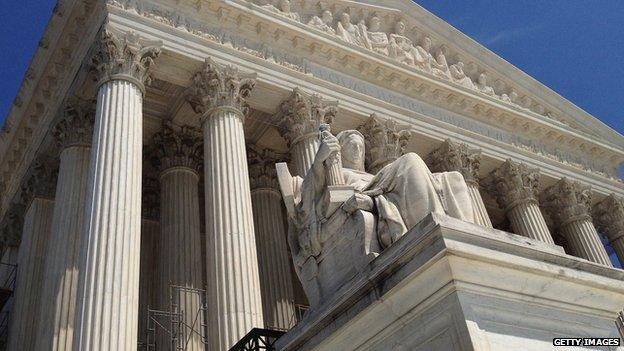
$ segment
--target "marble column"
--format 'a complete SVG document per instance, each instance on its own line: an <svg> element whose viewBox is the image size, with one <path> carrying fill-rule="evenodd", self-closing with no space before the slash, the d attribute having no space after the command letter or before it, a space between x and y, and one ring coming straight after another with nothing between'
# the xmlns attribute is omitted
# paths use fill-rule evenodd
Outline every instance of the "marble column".
<svg viewBox="0 0 624 351"><path fill-rule="evenodd" d="M57 174L57 165L55 160L44 156L35 161L29 172L27 180L22 187L22 202L27 204L24 216L23 229L18 253L17 268L17 276L14 294L15 298L12 313L8 347L9 350L34 350L38 320L38 312L41 301L41 295L43 271L50 235L54 205L54 191Z"/></svg>
<svg viewBox="0 0 624 351"><path fill-rule="evenodd" d="M592 222L591 213L591 191L589 187L583 186L578 182L563 178L554 185L546 189L541 195L540 202L549 215L558 231L565 239L571 254L593 262L609 266L612 266L607 253Z"/></svg>
<svg viewBox="0 0 624 351"><path fill-rule="evenodd" d="M85 230L81 245L76 323L73 345L74 350L134 350L137 344L141 201L142 160L142 102L145 89L143 84L149 81L149 70L154 58L158 56L160 43L143 41L133 33L121 33L108 29L103 34L94 62L100 78L97 99L93 144L89 168L86 198Z"/></svg>
<svg viewBox="0 0 624 351"><path fill-rule="evenodd" d="M159 238L160 249L158 259L159 271L156 299L160 310L170 310L172 303L177 305L177 312L183 313L180 339L178 345L165 345L169 340L160 337L158 348L164 350L176 350L178 346L190 351L204 350L203 337L203 280L201 275L200 222L198 186L199 178L199 170L202 163L202 143L201 132L186 126L178 127L171 124L165 124L161 132L156 133L153 139L154 151L153 165L160 171L160 222L161 230Z"/></svg>
<svg viewBox="0 0 624 351"><path fill-rule="evenodd" d="M382 168L391 163L401 156L405 154L407 145L412 133L409 131L407 126L399 126L394 120L388 119L381 119L376 114L372 114L369 119L357 129L361 132L364 137L365 143L365 157L366 169L368 173L375 174Z"/></svg>
<svg viewBox="0 0 624 351"><path fill-rule="evenodd" d="M453 142L447 139L440 147L428 155L426 162L429 166L432 172L443 172L456 171L462 174L466 182L473 207L475 223L491 228L493 227L481 196L478 176L481 158L481 154L480 150L474 150L469 148L467 144Z"/></svg>
<svg viewBox="0 0 624 351"><path fill-rule="evenodd" d="M530 168L524 164L507 160L498 168L491 172L484 182L487 186L491 194L495 196L498 203L505 213L510 222L513 232L520 235L533 239L539 240L554 245L554 242L539 207L537 195L539 180L539 170Z"/></svg>
<svg viewBox="0 0 624 351"><path fill-rule="evenodd" d="M294 299L291 269L291 261L288 255L286 227L282 197L280 192L276 174L275 163L284 159L283 155L251 145L248 150L250 182L254 224L258 253L260 282L264 320L266 328L287 330L291 328L295 321Z"/></svg>
<svg viewBox="0 0 624 351"><path fill-rule="evenodd" d="M207 272L208 289L207 298L209 309L208 332L209 350L227 350L253 328L264 326L263 320L256 245L254 231L248 170L243 125L246 112L248 108L245 101L255 83L255 74L242 73L234 66L225 66L207 59L203 68L193 76L188 98L195 111L201 115L204 140L205 207Z"/></svg>
<svg viewBox="0 0 624 351"><path fill-rule="evenodd" d="M600 202L593 206L592 216L595 224L598 229L607 236L611 245L614 249L621 264L624 264L624 200L615 196L613 193Z"/></svg>
<svg viewBox="0 0 624 351"><path fill-rule="evenodd" d="M314 160L318 147L319 126L323 123L330 124L337 112L337 102L332 102L322 99L320 95L316 94L308 94L296 87L288 98L281 103L277 112L273 117L273 122L278 125L283 137L284 137L289 145L290 149L292 165L292 174L304 177L306 172L309 170Z"/></svg>
<svg viewBox="0 0 624 351"><path fill-rule="evenodd" d="M159 215L160 211L160 201L159 184L157 175L145 170L149 165L149 161L147 167L144 166L144 177L142 185L142 207L140 263L139 284L139 294L138 339L140 345L146 345L148 341L148 308L156 309L156 283L158 275L157 260L158 254L160 231ZM154 343L154 336L151 336L149 341Z"/></svg>
<svg viewBox="0 0 624 351"><path fill-rule="evenodd" d="M49 240L48 256L46 257L41 295L42 299L38 315L39 324L37 332L36 350L70 350L72 346L78 278L78 264L80 243L84 230L84 213L86 188L93 130L94 102L69 98L59 119L53 130L53 135L60 151L59 173L55 191L55 203Z"/></svg>

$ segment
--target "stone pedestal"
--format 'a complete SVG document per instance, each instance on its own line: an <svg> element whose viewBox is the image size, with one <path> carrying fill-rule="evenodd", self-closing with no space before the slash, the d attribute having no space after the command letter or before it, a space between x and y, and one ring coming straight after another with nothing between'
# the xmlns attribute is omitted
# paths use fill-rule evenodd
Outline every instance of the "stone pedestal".
<svg viewBox="0 0 624 351"><path fill-rule="evenodd" d="M485 181L488 185L490 193L495 196L499 205L507 215L514 233L533 239L539 240L554 245L554 242L539 207L537 198L539 177L539 169L531 169L524 164L516 163L508 159L505 163L491 173Z"/></svg>
<svg viewBox="0 0 624 351"><path fill-rule="evenodd" d="M345 279L339 290L306 316L304 320L277 341L276 349L288 351L329 350L429 350L433 351L466 350L553 350L552 340L556 337L619 337L614 321L624 302L624 271L599 266L565 254L559 248L549 244L458 220L447 216L431 214L361 270L352 274L352 279ZM592 350L596 348L577 348L581 350Z"/></svg>
<svg viewBox="0 0 624 351"><path fill-rule="evenodd" d="M41 293L43 302L38 313L39 327L36 340L36 350L70 350L72 346L76 307L79 272L78 267L80 243L84 233L85 196L91 150L90 146L93 132L94 106L91 102L71 101L66 105L63 118L55 126L54 135L61 150L58 180L56 186L55 204L51 234L49 240L49 254L46 259Z"/></svg>
<svg viewBox="0 0 624 351"><path fill-rule="evenodd" d="M474 217L475 223L491 228L492 224L482 199L479 184L479 171L481 158L481 154L480 150L473 150L469 148L467 144L461 144L446 140L439 148L434 151L427 157L426 161L432 172L445 172L456 171L461 173L467 184L474 212Z"/></svg>
<svg viewBox="0 0 624 351"><path fill-rule="evenodd" d="M153 136L156 153L155 167L160 170L160 222L161 232L159 237L158 276L158 284L156 298L158 309L168 311L175 305L173 312L183 313L180 339L177 345L165 345L168 335L164 338L158 338L158 348L166 350L181 347L191 351L204 350L203 337L204 313L202 309L204 293L201 273L200 222L198 191L199 174L198 170L202 162L201 153L201 134L186 127L178 128L172 125L165 125L162 131ZM164 337L164 332L158 334Z"/></svg>
<svg viewBox="0 0 624 351"><path fill-rule="evenodd" d="M295 88L289 97L281 103L278 112L273 118L274 122L278 124L284 137L290 146L291 159L293 170L293 174L303 177L312 165L319 146L319 128L322 123L330 124L337 111L337 102L332 102L324 100L318 94L308 94L297 88Z"/></svg>
<svg viewBox="0 0 624 351"><path fill-rule="evenodd" d="M610 260L594 226L590 215L591 207L591 192L589 187L585 187L576 182L564 178L552 186L545 190L542 194L541 202L555 224L559 232L565 239L571 254L588 260L594 262L608 266L612 266Z"/></svg>
<svg viewBox="0 0 624 351"><path fill-rule="evenodd" d="M286 225L281 195L279 191L276 177L275 164L281 159L278 155L267 150L263 150L251 146L248 152L251 186L251 194L256 242L258 252L260 283L262 295L263 314L265 327L272 329L281 329L286 330L293 326L295 321L294 299L290 259L288 255Z"/></svg>
<svg viewBox="0 0 624 351"><path fill-rule="evenodd" d="M208 302L208 330L209 348L215 350L226 350L233 345L253 328L264 325L263 320L256 245L254 231L248 170L243 127L246 108L245 100L255 83L255 75L242 73L234 66L223 66L207 58L204 68L194 76L190 101L195 111L202 116L204 148L207 260Z"/></svg>
<svg viewBox="0 0 624 351"><path fill-rule="evenodd" d="M42 282L44 265L52 221L52 215L54 207L54 201L47 198L34 197L31 202L25 214L23 232L17 260L17 278L14 293L15 298L11 316L11 321L8 350L33 350L38 326L38 312L41 301Z"/></svg>
<svg viewBox="0 0 624 351"><path fill-rule="evenodd" d="M141 205L142 155L142 103L144 90L143 83L148 77L148 69L159 52L158 43L143 42L133 34L115 33L107 30L102 37L102 47L96 56L95 63L100 72L101 81L98 92L93 143L86 194L85 233L81 244L80 277L78 286L77 319L73 345L74 349L89 350L135 350L137 343Z"/></svg>

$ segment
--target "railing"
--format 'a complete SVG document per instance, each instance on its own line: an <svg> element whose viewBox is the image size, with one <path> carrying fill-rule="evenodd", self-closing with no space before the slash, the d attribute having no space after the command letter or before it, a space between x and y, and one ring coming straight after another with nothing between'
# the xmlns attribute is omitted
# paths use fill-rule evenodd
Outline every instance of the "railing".
<svg viewBox="0 0 624 351"><path fill-rule="evenodd" d="M275 350L274 345L277 340L286 333L281 331L266 329L254 328L233 346L229 351L257 351L262 350L273 351Z"/></svg>

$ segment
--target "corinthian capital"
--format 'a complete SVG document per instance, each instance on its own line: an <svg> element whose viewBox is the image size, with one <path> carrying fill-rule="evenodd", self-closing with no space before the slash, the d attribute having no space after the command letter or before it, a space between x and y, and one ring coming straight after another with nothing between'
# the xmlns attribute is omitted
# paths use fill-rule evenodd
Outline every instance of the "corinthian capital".
<svg viewBox="0 0 624 351"><path fill-rule="evenodd" d="M376 114L372 114L368 120L358 128L364 137L365 141L366 157L366 167L369 173L375 174L382 168L404 154L407 145L412 134L405 126L400 126L393 120L388 119L384 120L380 119Z"/></svg>
<svg viewBox="0 0 624 351"><path fill-rule="evenodd" d="M508 159L498 168L491 172L484 182L490 193L495 196L499 205L505 212L524 202L532 202L537 203L537 194L539 182L539 170L536 168L530 168L526 165L522 163L517 163Z"/></svg>
<svg viewBox="0 0 624 351"><path fill-rule="evenodd" d="M21 203L13 203L0 223L0 244L4 247L19 247L23 227L23 223L25 212L25 206Z"/></svg>
<svg viewBox="0 0 624 351"><path fill-rule="evenodd" d="M73 146L90 146L92 142L95 111L95 102L72 97L66 100L65 104L60 117L53 130L53 136L58 146L63 149Z"/></svg>
<svg viewBox="0 0 624 351"><path fill-rule="evenodd" d="M235 66L218 64L210 58L207 58L202 69L193 76L190 88L187 94L187 99L196 113L202 114L202 119L206 119L213 109L221 107L230 108L239 112L242 118L247 112L248 108L246 100L255 85L256 74L242 72Z"/></svg>
<svg viewBox="0 0 624 351"><path fill-rule="evenodd" d="M155 168L162 172L173 167L186 167L199 172L203 160L202 155L203 140L199 131L189 126L177 126L170 123L163 123L163 127L161 131L155 134L153 138L153 145L152 162Z"/></svg>
<svg viewBox="0 0 624 351"><path fill-rule="evenodd" d="M110 28L103 31L95 54L92 59L93 68L97 72L100 85L110 80L127 80L137 85L145 93L144 84L150 84L151 80L150 75L150 68L154 65L154 60L160 55L162 44L160 41L150 41L140 38L135 32L123 32Z"/></svg>
<svg viewBox="0 0 624 351"><path fill-rule="evenodd" d="M275 165L278 162L284 162L287 156L267 149L263 149L255 145L249 145L247 151L249 170L249 174L251 189L269 188L279 190Z"/></svg>
<svg viewBox="0 0 624 351"><path fill-rule="evenodd" d="M609 237L610 241L615 241L624 235L624 200L615 196L614 194L611 194L602 201L594 205L592 213L594 223L598 229Z"/></svg>
<svg viewBox="0 0 624 351"><path fill-rule="evenodd" d="M298 88L295 88L288 98L281 103L277 113L273 116L273 120L281 130L284 137L289 145L293 145L303 138L312 134L317 135L321 123L331 124L337 112L337 102L324 100L319 94L309 94L304 92Z"/></svg>
<svg viewBox="0 0 624 351"><path fill-rule="evenodd" d="M440 147L429 154L426 161L432 172L445 172L456 171L461 173L467 183L478 184L478 176L481 158L481 150L470 149L468 145L464 143L453 142L448 138Z"/></svg>
<svg viewBox="0 0 624 351"><path fill-rule="evenodd" d="M556 226L560 227L577 220L591 220L591 190L589 186L584 186L575 181L564 178L543 191L540 201L542 206L552 219Z"/></svg>
<svg viewBox="0 0 624 351"><path fill-rule="evenodd" d="M34 198L41 198L54 199L56 188L56 182L58 175L58 164L57 160L47 156L43 155L35 160L28 171L25 180L22 185L21 202L26 205Z"/></svg>

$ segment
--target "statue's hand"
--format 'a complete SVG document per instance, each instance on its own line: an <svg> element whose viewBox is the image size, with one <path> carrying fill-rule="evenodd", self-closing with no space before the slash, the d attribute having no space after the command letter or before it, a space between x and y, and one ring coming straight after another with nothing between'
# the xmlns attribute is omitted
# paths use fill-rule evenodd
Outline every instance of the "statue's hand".
<svg viewBox="0 0 624 351"><path fill-rule="evenodd" d="M344 211L350 214L357 210L372 211L374 205L373 200L370 196L360 193L356 193L342 204L342 208Z"/></svg>
<svg viewBox="0 0 624 351"><path fill-rule="evenodd" d="M333 154L340 151L340 145L338 139L329 132L328 131L324 131L321 136L321 142L314 161L315 163L320 165Z"/></svg>

